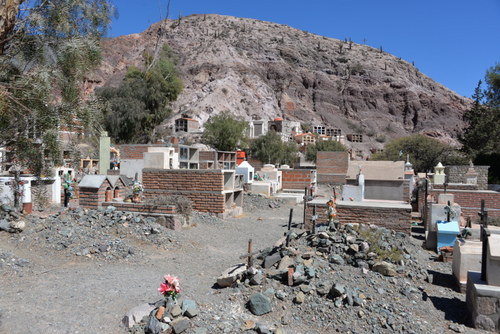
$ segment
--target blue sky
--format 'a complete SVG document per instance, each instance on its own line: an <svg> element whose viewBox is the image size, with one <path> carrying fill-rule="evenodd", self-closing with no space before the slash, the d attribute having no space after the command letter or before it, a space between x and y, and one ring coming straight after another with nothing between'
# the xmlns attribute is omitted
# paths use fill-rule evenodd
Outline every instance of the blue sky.
<svg viewBox="0 0 500 334"><path fill-rule="evenodd" d="M285 0L254 0L250 1L234 0L171 0L170 11L170 18L176 19L179 15L186 16L192 14L219 14L250 18L279 23L329 37L343 39L349 37L355 42L360 43L365 39L367 44L377 48L382 46L384 50L415 64L420 71L451 89L464 96L471 97L479 79L483 79L486 70L500 60L500 0L422 0L418 1L398 0L311 0L307 1ZM166 14L166 0L112 0L117 8L119 16L114 20L109 36L116 36L141 32Z"/></svg>

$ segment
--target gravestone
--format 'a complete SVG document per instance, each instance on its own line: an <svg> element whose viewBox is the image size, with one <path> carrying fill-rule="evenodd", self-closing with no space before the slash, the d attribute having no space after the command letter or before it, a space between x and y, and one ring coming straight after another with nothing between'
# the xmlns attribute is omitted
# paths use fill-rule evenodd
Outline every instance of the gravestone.
<svg viewBox="0 0 500 334"><path fill-rule="evenodd" d="M434 167L435 173L433 179L433 183L436 185L442 185L445 183L446 177L445 173L444 172L445 168L440 162Z"/></svg>
<svg viewBox="0 0 500 334"><path fill-rule="evenodd" d="M500 286L500 235L490 235L488 239L487 267L486 276L488 285Z"/></svg>
<svg viewBox="0 0 500 334"><path fill-rule="evenodd" d="M103 175L107 175L107 171L110 167L110 137L109 137L107 132L103 131L101 134L99 141L99 174Z"/></svg>

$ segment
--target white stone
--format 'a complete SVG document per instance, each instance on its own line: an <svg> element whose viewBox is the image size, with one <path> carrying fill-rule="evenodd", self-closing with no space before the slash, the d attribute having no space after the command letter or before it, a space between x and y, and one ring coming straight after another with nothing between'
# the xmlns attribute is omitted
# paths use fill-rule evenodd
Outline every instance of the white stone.
<svg viewBox="0 0 500 334"><path fill-rule="evenodd" d="M491 235L488 239L488 244L487 265L487 273L486 278L489 285L500 286L500 235Z"/></svg>
<svg viewBox="0 0 500 334"><path fill-rule="evenodd" d="M240 279L247 270L247 266L244 264L238 264L229 268L222 273L217 279L217 284L221 287L223 288L232 286L238 279Z"/></svg>
<svg viewBox="0 0 500 334"><path fill-rule="evenodd" d="M149 316L149 315L152 311L154 309L154 305L153 305L146 303L137 306L128 311L122 320L123 324L128 328L130 328L135 324L141 321L144 316Z"/></svg>
<svg viewBox="0 0 500 334"><path fill-rule="evenodd" d="M9 223L11 228L19 231L23 231L25 229L26 225L27 224L23 221L13 221Z"/></svg>
<svg viewBox="0 0 500 334"><path fill-rule="evenodd" d="M461 285L465 285L467 282L467 271L481 271L481 265L482 243L477 240L461 239L457 239L454 245L453 254L452 270L453 274L457 281Z"/></svg>

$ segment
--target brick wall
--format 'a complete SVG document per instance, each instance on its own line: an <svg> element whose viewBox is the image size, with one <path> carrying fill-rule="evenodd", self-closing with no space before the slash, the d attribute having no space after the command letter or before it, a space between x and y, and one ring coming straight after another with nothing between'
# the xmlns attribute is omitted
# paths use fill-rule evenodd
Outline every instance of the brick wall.
<svg viewBox="0 0 500 334"><path fill-rule="evenodd" d="M348 152L321 152L321 151L317 153L317 160L316 164L317 168L317 178L318 184L333 184L337 185L346 183L346 178L348 166Z"/></svg>
<svg viewBox="0 0 500 334"><path fill-rule="evenodd" d="M215 213L224 213L225 194L221 193L224 189L224 180L223 173L219 170L172 170L144 169L143 174L144 196L147 198L154 198L155 196L182 195L190 199L193 203L193 209L197 211Z"/></svg>
<svg viewBox="0 0 500 334"><path fill-rule="evenodd" d="M447 176L447 183L466 183L465 175L470 167L469 165L452 165L445 167L445 173ZM477 190L487 190L488 182L488 172L489 166L474 166L475 171L478 173L477 184Z"/></svg>
<svg viewBox="0 0 500 334"><path fill-rule="evenodd" d="M164 147L167 145L161 144L127 144L123 145L119 145L118 148L120 151L120 158L123 159L143 159L143 153L147 152L148 151L148 147Z"/></svg>
<svg viewBox="0 0 500 334"><path fill-rule="evenodd" d="M343 224L349 223L372 224L379 226L388 228L397 231L407 233L411 233L411 209L397 208L356 206L356 203L338 204L337 207L337 220ZM316 204L316 213L318 216L317 224L326 224L328 220L327 207L326 203L324 204ZM312 228L310 218L313 212L313 204L308 204L306 211L306 228L310 229Z"/></svg>
<svg viewBox="0 0 500 334"><path fill-rule="evenodd" d="M105 201L105 195L107 187L112 188L108 180L105 180L102 185L98 188L80 188L79 191L80 195L79 200L79 205L84 208L93 208L95 209L100 207Z"/></svg>
<svg viewBox="0 0 500 334"><path fill-rule="evenodd" d="M216 161L217 159L217 152L215 151L200 151L199 154L199 160L202 161L208 161L206 160L212 161Z"/></svg>
<svg viewBox="0 0 500 334"><path fill-rule="evenodd" d="M485 206L488 210L488 217L500 217L500 192L477 190L478 191L468 190L447 190L447 193L454 195L454 201L459 204L465 217L471 217L472 221L476 221L479 220L478 212L480 211L480 203L483 198L485 201ZM437 201L438 195L444 193L444 190L438 189L433 189L430 193Z"/></svg>
<svg viewBox="0 0 500 334"><path fill-rule="evenodd" d="M311 171L313 170L307 169L279 169L282 173L282 189L303 189L310 186L311 181Z"/></svg>
<svg viewBox="0 0 500 334"><path fill-rule="evenodd" d="M446 190L466 190L470 191L479 190L481 189L478 189L478 185L470 184L447 184ZM439 189L444 191L444 185L433 185L433 189Z"/></svg>

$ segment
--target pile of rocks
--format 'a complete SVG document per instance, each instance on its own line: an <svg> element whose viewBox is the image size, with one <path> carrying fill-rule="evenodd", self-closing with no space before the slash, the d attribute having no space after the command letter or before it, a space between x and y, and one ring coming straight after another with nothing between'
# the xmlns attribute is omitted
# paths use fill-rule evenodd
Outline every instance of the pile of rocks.
<svg viewBox="0 0 500 334"><path fill-rule="evenodd" d="M142 304L130 310L124 317L122 321L131 333L148 333L155 334L164 333L168 331L175 334L184 333L191 325L191 319L198 315L198 310L196 302L187 298L179 302L171 299L164 299L152 304ZM197 333L203 333L203 329Z"/></svg>
<svg viewBox="0 0 500 334"><path fill-rule="evenodd" d="M0 207L0 231L5 231L11 233L18 233L23 231L26 227L26 223L21 218L21 216L16 209L6 204L2 204Z"/></svg>
<svg viewBox="0 0 500 334"><path fill-rule="evenodd" d="M30 266L30 262L26 259L15 256L13 253L9 252L4 252L0 253L0 273L11 271L17 271L23 268Z"/></svg>
<svg viewBox="0 0 500 334"><path fill-rule="evenodd" d="M60 211L47 217L30 216L26 218L28 227L24 232L21 242L42 244L46 247L62 251L70 255L84 256L106 260L128 259L141 252L140 248L134 247L131 241L137 241L167 249L177 242L174 237L173 231L157 223L154 217L144 217L138 214L119 211L114 207L110 207L95 210L83 209L79 208Z"/></svg>
<svg viewBox="0 0 500 334"><path fill-rule="evenodd" d="M275 209L280 208L283 203L283 201L279 199L270 199L265 196L261 194L257 194L245 193L244 202L245 210L252 211L250 210L258 209L260 210L269 208L270 209Z"/></svg>
<svg viewBox="0 0 500 334"><path fill-rule="evenodd" d="M314 234L305 231L290 234L289 246L285 247L286 237L279 240L275 245L256 254L252 265L241 264L227 270L217 281L219 287L231 287L233 292L232 300L237 300L249 310L252 315L259 317L259 321L245 321L233 324L229 331L252 330L258 333L307 333L307 328L321 330L333 327L341 332L362 333L368 331L373 333L392 332L443 332L442 328L436 327L423 301L427 296L426 287L432 279L426 268L413 258L413 253L423 252L419 246L411 240L410 236L374 226L360 226L353 224L346 224L337 229L332 226L328 230ZM276 323L276 315L282 318Z"/></svg>

